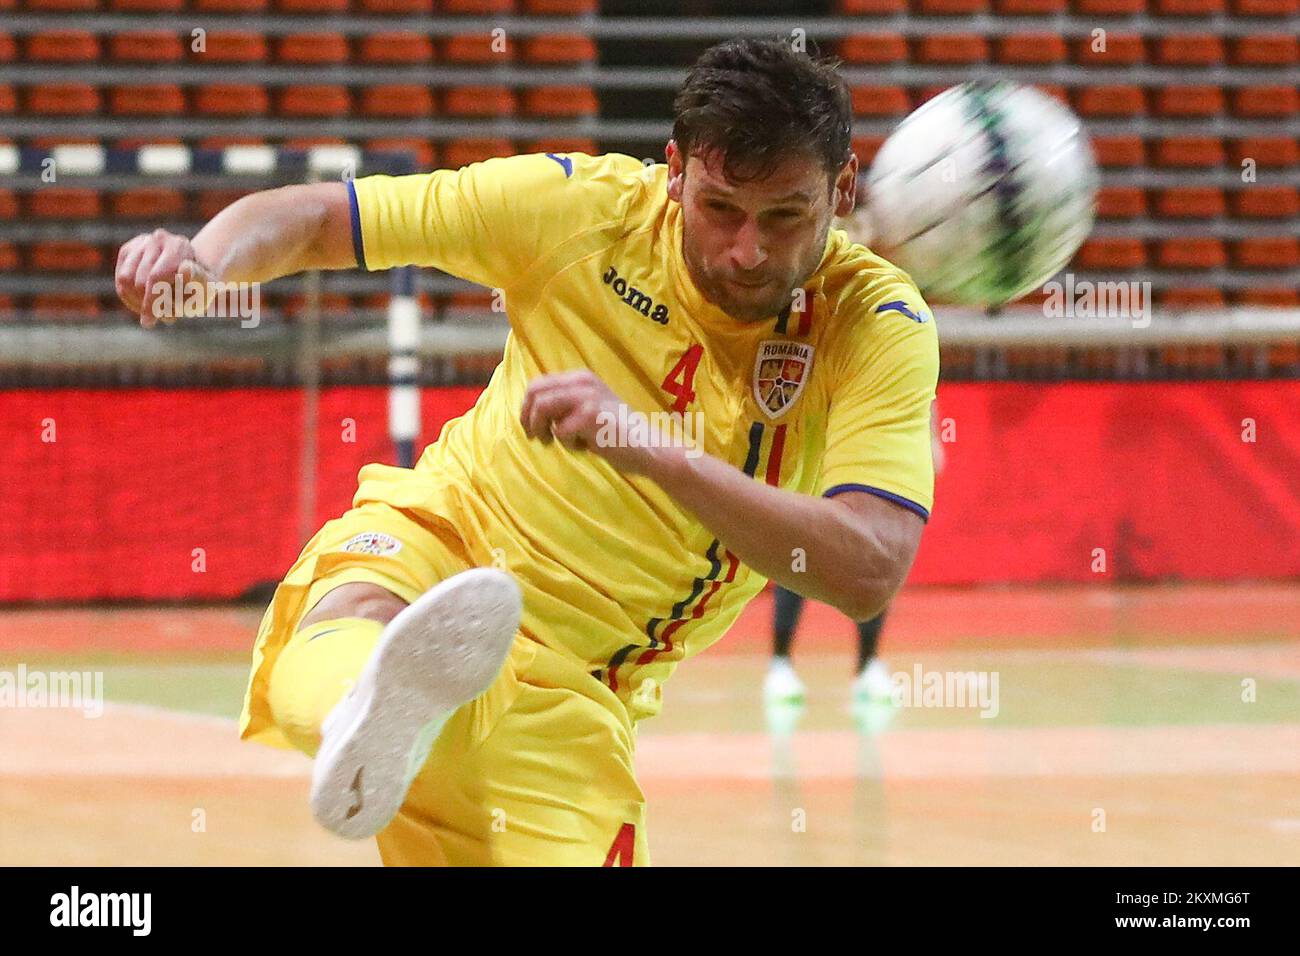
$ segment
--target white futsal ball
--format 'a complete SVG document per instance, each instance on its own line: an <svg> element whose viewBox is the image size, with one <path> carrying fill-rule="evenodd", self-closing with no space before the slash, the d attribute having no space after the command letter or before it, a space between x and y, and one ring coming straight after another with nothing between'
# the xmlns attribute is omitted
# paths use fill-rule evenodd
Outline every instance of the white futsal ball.
<svg viewBox="0 0 1300 956"><path fill-rule="evenodd" d="M868 172L866 218L877 250L910 274L928 298L967 305L997 306L1020 297L1041 286L1067 263L1092 230L1098 177L1088 138L1079 119L1059 102L1032 88L1000 81L967 83L944 91L904 119L882 146Z"/></svg>

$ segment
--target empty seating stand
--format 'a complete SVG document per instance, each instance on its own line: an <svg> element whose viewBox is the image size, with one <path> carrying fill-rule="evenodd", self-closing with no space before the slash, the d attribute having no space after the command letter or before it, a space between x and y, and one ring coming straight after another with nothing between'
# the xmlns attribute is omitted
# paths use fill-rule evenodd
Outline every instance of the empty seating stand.
<svg viewBox="0 0 1300 956"><path fill-rule="evenodd" d="M602 104L602 49L586 27L599 12L597 0L0 0L0 65L31 64L31 79L12 69L0 85L0 117L37 118L50 126L50 136L1 135L6 142L43 147L73 141L131 146L162 140L197 146L342 144L404 152L422 168L453 167L522 151L600 152L603 120L620 118L615 95ZM1295 305L1297 188L1300 45L1294 27L1298 0L830 0L825 9L853 26L817 43L852 70L853 151L868 164L897 120L955 81L978 76L1020 79L1069 104L1090 125L1095 156L1106 180L1097 205L1102 228L1081 250L1073 267L1085 273L1152 276L1166 304ZM103 190L64 183L38 191L0 189L0 223L35 222L52 234L66 227L69 241L16 241L0 235L0 271L79 275L101 272L114 251L106 244L75 242L75 227L104 219L140 224L207 219L241 194L238 189L178 188L166 182ZM99 299L72 294L7 294L0 315L19 305L56 316ZM488 29L494 18L548 17L542 32ZM1011 29L978 30L972 15L1016 17ZM42 18L36 27L5 28L8 10ZM645 65L658 65L659 39L645 39ZM199 36L176 24L180 16L205 27ZM332 297L330 308L345 310L349 297ZM1229 273L1249 280L1217 285Z"/></svg>

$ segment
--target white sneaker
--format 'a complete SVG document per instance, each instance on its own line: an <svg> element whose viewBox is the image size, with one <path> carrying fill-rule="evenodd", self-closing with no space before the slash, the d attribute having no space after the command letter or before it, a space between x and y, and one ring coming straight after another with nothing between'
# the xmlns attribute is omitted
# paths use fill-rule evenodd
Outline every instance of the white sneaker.
<svg viewBox="0 0 1300 956"><path fill-rule="evenodd" d="M327 829L350 840L373 836L386 826L403 804L411 781L425 761L441 729L455 710L484 692L496 678L514 640L521 614L521 595L512 577L499 570L479 567L456 575L438 584L393 618L385 627L373 653L354 686L323 721L321 745L314 764L310 802L314 818Z"/></svg>
<svg viewBox="0 0 1300 956"><path fill-rule="evenodd" d="M852 684L853 695L855 699L883 702L893 702L893 680L886 664L877 658L871 658Z"/></svg>
<svg viewBox="0 0 1300 956"><path fill-rule="evenodd" d="M765 701L770 704L777 703L802 703L805 698L805 686L798 676L788 658L773 656L763 686L763 693Z"/></svg>

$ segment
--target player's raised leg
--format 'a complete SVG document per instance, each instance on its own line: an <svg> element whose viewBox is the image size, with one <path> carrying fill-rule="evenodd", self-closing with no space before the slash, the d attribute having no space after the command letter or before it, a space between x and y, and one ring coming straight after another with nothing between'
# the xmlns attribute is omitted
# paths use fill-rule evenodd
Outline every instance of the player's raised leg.
<svg viewBox="0 0 1300 956"><path fill-rule="evenodd" d="M335 640L357 647L376 626L382 628L352 687L322 721L310 798L313 814L322 825L341 836L357 839L375 835L398 812L412 780L451 713L483 692L498 674L518 628L521 607L518 588L508 574L494 569L473 569L447 578L383 624L353 616L306 622L298 637L310 642ZM283 674L280 661L272 678L272 699L277 699L276 684L284 680L303 684L302 675ZM341 657L356 660L351 647Z"/></svg>

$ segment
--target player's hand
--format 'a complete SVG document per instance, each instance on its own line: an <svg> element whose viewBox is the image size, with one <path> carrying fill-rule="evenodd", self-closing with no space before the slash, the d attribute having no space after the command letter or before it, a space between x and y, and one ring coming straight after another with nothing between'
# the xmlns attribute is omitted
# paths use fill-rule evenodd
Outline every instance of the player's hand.
<svg viewBox="0 0 1300 956"><path fill-rule="evenodd" d="M120 248L115 273L116 290L123 303L138 315L142 327L151 328L160 320L169 325L184 315L202 315L206 309L215 277L199 260L189 240L185 237L160 229L136 236Z"/></svg>
<svg viewBox="0 0 1300 956"><path fill-rule="evenodd" d="M617 425L620 420L626 421L630 411L614 392L590 370L540 376L529 383L522 405L521 422L527 436L548 443L555 439L566 447L578 451L591 450L623 472L636 474L645 472L654 449L646 445L633 446Z"/></svg>

